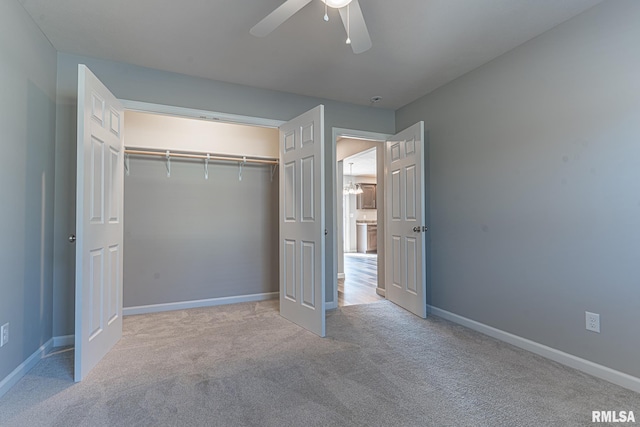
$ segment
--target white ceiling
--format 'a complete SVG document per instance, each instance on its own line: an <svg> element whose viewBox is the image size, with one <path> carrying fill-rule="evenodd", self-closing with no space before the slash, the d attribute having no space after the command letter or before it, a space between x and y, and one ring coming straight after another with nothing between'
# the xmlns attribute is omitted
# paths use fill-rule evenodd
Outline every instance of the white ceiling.
<svg viewBox="0 0 640 427"><path fill-rule="evenodd" d="M376 176L377 167L376 156L376 148L371 148L371 149L358 153L344 159L343 164L343 174L351 176Z"/></svg>
<svg viewBox="0 0 640 427"><path fill-rule="evenodd" d="M359 0L374 45L369 51L355 56L345 42L345 30L336 10L331 10L329 23L323 21L323 3L319 0L312 2L264 39L249 35L249 29L283 2L283 0L108 0L19 0L57 50L223 81L366 105L374 94L384 99L376 105L396 109L506 52L596 4L602 0Z"/></svg>

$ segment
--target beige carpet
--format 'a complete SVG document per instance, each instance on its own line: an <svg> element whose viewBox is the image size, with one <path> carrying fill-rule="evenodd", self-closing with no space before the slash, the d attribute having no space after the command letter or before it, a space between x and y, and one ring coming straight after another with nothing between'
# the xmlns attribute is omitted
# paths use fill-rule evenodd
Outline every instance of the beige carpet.
<svg viewBox="0 0 640 427"><path fill-rule="evenodd" d="M81 384L72 383L73 350L56 349L0 400L0 426L441 426L591 426L591 410L634 410L640 416L640 395L437 318L420 319L386 301L340 308L327 317L328 338L319 338L278 316L277 301L269 301L128 317L124 321L124 337Z"/></svg>

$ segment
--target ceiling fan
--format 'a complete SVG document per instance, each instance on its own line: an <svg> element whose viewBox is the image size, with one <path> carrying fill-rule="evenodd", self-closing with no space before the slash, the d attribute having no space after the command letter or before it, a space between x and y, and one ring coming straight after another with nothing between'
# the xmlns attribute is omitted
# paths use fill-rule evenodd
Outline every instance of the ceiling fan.
<svg viewBox="0 0 640 427"><path fill-rule="evenodd" d="M357 54L364 52L371 48L372 44L369 34L358 0L321 0L325 5L325 11L324 20L328 21L327 7L338 9L347 33L346 43L351 45L354 53ZM313 0L286 0L285 2L255 25L250 31L251 34L258 37L265 37L292 16Z"/></svg>

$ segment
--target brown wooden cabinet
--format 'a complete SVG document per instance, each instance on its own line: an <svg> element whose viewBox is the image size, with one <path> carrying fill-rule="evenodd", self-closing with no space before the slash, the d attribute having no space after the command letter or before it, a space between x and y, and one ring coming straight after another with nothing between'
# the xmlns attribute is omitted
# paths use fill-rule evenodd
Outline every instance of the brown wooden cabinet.
<svg viewBox="0 0 640 427"><path fill-rule="evenodd" d="M357 252L362 253L377 252L377 224L367 223L357 223Z"/></svg>
<svg viewBox="0 0 640 427"><path fill-rule="evenodd" d="M377 250L377 225L369 225L367 228L367 252L376 252Z"/></svg>
<svg viewBox="0 0 640 427"><path fill-rule="evenodd" d="M376 209L376 184L359 184L363 191L364 192L357 196L356 205L356 209Z"/></svg>

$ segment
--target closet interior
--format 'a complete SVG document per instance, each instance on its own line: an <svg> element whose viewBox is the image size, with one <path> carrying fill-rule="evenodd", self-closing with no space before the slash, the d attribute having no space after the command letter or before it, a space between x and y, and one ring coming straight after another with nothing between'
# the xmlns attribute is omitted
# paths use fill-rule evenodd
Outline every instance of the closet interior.
<svg viewBox="0 0 640 427"><path fill-rule="evenodd" d="M212 301L231 302L238 298L268 299L278 293L278 129L127 111L125 115L125 148L123 299L124 311L153 306L155 311L168 309L178 303Z"/></svg>

